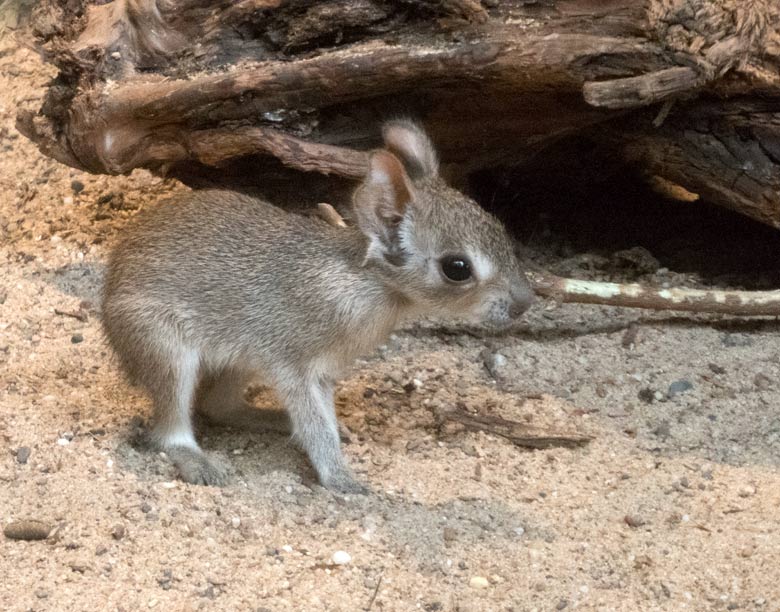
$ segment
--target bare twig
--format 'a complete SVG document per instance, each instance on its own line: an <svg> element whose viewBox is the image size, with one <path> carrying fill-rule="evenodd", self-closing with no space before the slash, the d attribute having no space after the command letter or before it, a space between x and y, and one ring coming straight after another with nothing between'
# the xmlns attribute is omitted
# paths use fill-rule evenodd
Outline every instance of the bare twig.
<svg viewBox="0 0 780 612"><path fill-rule="evenodd" d="M72 311L66 311L55 308L54 312L58 315L63 316L74 318L82 322L87 322L88 318L88 314L84 310Z"/></svg>
<svg viewBox="0 0 780 612"><path fill-rule="evenodd" d="M317 206L319 215L332 226L343 228L347 227L347 226L343 218L333 206L328 203L318 203Z"/></svg>
<svg viewBox="0 0 780 612"><path fill-rule="evenodd" d="M486 415L472 414L462 410L453 410L442 415L445 421L454 421L470 431L481 431L502 437L521 447L539 449L558 447L577 447L589 443L593 438L590 436L574 432L560 432L541 429L493 415Z"/></svg>
<svg viewBox="0 0 780 612"><path fill-rule="evenodd" d="M529 273L534 291L540 296L553 298L563 302L587 303L658 310L670 310L709 313L718 313L742 316L780 316L780 290L770 291L702 290L683 288L658 289L637 284L624 284L566 279L549 274Z"/></svg>
<svg viewBox="0 0 780 612"><path fill-rule="evenodd" d="M383 576L381 574L377 581L377 583L372 595L371 599L365 609L368 612L371 610L380 588Z"/></svg>
<svg viewBox="0 0 780 612"><path fill-rule="evenodd" d="M653 175L648 178L648 185L657 193L667 198L682 202L693 202L699 200L699 194L691 192L680 185L662 177L657 175Z"/></svg>

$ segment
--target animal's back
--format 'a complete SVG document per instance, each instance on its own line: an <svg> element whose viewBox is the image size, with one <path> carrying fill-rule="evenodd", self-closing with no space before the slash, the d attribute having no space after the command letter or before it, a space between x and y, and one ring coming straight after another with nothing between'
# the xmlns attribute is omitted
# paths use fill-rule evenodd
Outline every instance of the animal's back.
<svg viewBox="0 0 780 612"><path fill-rule="evenodd" d="M260 360L266 354L286 352L292 356L322 352L348 330L353 312L341 317L351 289L358 300L370 299L375 287L357 272L364 241L355 231L333 228L320 219L289 213L261 200L224 190L190 193L143 212L110 257L104 292L104 325L108 338L130 374L143 367L144 353L137 347L176 334L176 340L198 348L208 347L208 354L224 361L240 361L242 351Z"/></svg>

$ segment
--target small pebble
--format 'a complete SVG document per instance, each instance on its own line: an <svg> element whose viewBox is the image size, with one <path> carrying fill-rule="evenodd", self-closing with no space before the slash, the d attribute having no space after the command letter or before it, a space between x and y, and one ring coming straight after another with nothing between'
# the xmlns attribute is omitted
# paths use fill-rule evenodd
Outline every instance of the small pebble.
<svg viewBox="0 0 780 612"><path fill-rule="evenodd" d="M740 487L738 493L739 497L745 498L753 496L756 492L756 488L751 485L747 485Z"/></svg>
<svg viewBox="0 0 780 612"><path fill-rule="evenodd" d="M71 343L76 344L83 342L84 338L82 334L78 333L72 335L71 339Z"/></svg>
<svg viewBox="0 0 780 612"><path fill-rule="evenodd" d="M489 585L489 581L485 577L479 576L475 576L470 579L470 586L473 588L487 588Z"/></svg>
<svg viewBox="0 0 780 612"><path fill-rule="evenodd" d="M333 552L332 559L333 564L338 565L345 565L351 562L352 558L350 554L345 551L338 550L340 551Z"/></svg>
<svg viewBox="0 0 780 612"><path fill-rule="evenodd" d="M726 369L723 367L717 364L713 363L709 363L708 366L710 370L714 373L719 375L724 374L726 373Z"/></svg>
<svg viewBox="0 0 780 612"><path fill-rule="evenodd" d="M639 328L639 326L634 323L631 323L624 333L621 342L622 347L627 349L630 348L636 344Z"/></svg>
<svg viewBox="0 0 780 612"><path fill-rule="evenodd" d="M16 540L30 541L43 540L52 532L53 528L50 524L35 520L19 520L12 522L5 526L3 532L6 538Z"/></svg>
<svg viewBox="0 0 780 612"><path fill-rule="evenodd" d="M65 196L63 199L63 204L67 206L69 206L73 204L74 200L72 196Z"/></svg>
<svg viewBox="0 0 780 612"><path fill-rule="evenodd" d="M726 333L722 338L722 344L727 347L745 347L753 345L754 341L750 336L743 334L736 334Z"/></svg>
<svg viewBox="0 0 780 612"><path fill-rule="evenodd" d="M19 447L16 452L16 459L19 464L26 464L31 454L31 448L24 446L26 447Z"/></svg>
<svg viewBox="0 0 780 612"><path fill-rule="evenodd" d="M771 379L767 375L763 373L757 373L755 376L753 381L756 388L760 390L766 390L770 388L772 383Z"/></svg>
<svg viewBox="0 0 780 612"><path fill-rule="evenodd" d="M231 519L231 523L234 529L240 527L241 523L241 519L238 517L234 517Z"/></svg>
<svg viewBox="0 0 780 612"><path fill-rule="evenodd" d="M666 438L670 436L671 431L670 430L670 425L669 421L663 420L652 430L652 433L657 436L662 438Z"/></svg>
<svg viewBox="0 0 780 612"><path fill-rule="evenodd" d="M71 181L71 188L74 193L77 194L81 193L84 189L84 184L80 181L75 179Z"/></svg>
<svg viewBox="0 0 780 612"><path fill-rule="evenodd" d="M624 522L629 526L633 528L637 528L642 526L646 524L646 521L640 517L636 515L626 515L624 518Z"/></svg>
<svg viewBox="0 0 780 612"><path fill-rule="evenodd" d="M561 611L559 610L564 610L568 605L568 600L564 599L561 599L556 605L556 610Z"/></svg>
<svg viewBox="0 0 780 612"><path fill-rule="evenodd" d="M693 385L690 381L684 380L678 380L670 384L668 391L668 396L672 398L677 395L684 393L692 389Z"/></svg>
<svg viewBox="0 0 780 612"><path fill-rule="evenodd" d="M123 539L126 533L126 531L123 525L119 524L112 528L111 533L112 537L117 541Z"/></svg>
<svg viewBox="0 0 780 612"><path fill-rule="evenodd" d="M507 359L503 354L493 352L488 349L484 349L480 354L480 356L486 369L492 378L497 379L501 377L501 370L507 363Z"/></svg>
<svg viewBox="0 0 780 612"><path fill-rule="evenodd" d="M654 398L654 391L648 388L642 388L638 393L638 399L648 404L653 402Z"/></svg>

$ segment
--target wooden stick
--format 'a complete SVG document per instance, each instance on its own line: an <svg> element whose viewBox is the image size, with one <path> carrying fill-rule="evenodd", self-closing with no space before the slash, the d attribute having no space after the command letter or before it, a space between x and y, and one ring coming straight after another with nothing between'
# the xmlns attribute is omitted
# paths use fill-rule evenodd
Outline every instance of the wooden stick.
<svg viewBox="0 0 780 612"><path fill-rule="evenodd" d="M335 208L328 203L318 203L317 206L319 215L332 226L343 228L348 227L344 220Z"/></svg>
<svg viewBox="0 0 780 612"><path fill-rule="evenodd" d="M470 431L480 431L502 437L521 447L539 449L558 447L564 447L568 448L582 446L593 440L591 436L573 432L560 432L541 429L493 415L472 414L462 410L447 411L443 416L444 421L454 421Z"/></svg>
<svg viewBox="0 0 780 612"><path fill-rule="evenodd" d="M636 108L646 106L681 94L690 92L704 83L698 72L691 67L673 67L642 75L605 81L587 82L583 84L583 94L586 101L593 106L602 108L617 109Z"/></svg>
<svg viewBox="0 0 780 612"><path fill-rule="evenodd" d="M534 292L541 296L555 299L563 302L596 304L658 310L669 310L708 313L718 313L739 316L780 316L780 290L770 291L706 290L682 288L659 289L636 284L624 284L568 279L545 273L528 273Z"/></svg>

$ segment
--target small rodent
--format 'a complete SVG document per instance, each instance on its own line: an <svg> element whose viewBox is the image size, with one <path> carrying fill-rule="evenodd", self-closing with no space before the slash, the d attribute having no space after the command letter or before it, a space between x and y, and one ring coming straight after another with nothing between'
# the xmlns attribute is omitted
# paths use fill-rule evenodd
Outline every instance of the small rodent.
<svg viewBox="0 0 780 612"><path fill-rule="evenodd" d="M201 451L193 432L192 417L195 409L211 420L247 427L263 428L263 415L274 417L266 426L287 427L306 452L322 485L340 492L363 492L342 456L333 398L334 382L358 356L371 352L405 318L422 315L466 317L494 327L504 326L528 308L533 295L502 223L464 195L447 186L438 174L438 159L426 134L416 123L404 120L387 123L383 129L385 147L371 153L368 174L352 195L354 227L335 227L319 218L287 212L264 201L227 191L193 192L140 213L110 257L103 296L103 325L109 341L131 381L147 389L154 402L153 445L167 453L186 482L219 485L226 481L226 469ZM245 404L244 394L249 383L259 377L275 390L286 411L257 410Z"/></svg>

